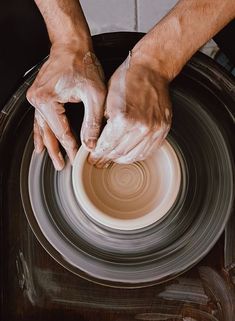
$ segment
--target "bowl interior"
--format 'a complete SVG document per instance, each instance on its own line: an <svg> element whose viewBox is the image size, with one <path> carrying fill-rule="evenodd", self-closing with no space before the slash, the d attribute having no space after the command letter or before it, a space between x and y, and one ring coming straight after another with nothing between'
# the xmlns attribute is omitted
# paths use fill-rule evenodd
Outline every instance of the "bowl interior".
<svg viewBox="0 0 235 321"><path fill-rule="evenodd" d="M145 227L154 223L162 218L167 213L174 203L179 192L181 176L179 161L175 152L169 142L165 142L162 147L154 152L153 155L144 161L134 163L128 165L113 163L107 168L103 169L99 169L89 164L87 160L88 154L84 147L80 147L74 162L72 176L73 187L78 202L85 212L94 220L109 227L124 230L131 230Z"/></svg>

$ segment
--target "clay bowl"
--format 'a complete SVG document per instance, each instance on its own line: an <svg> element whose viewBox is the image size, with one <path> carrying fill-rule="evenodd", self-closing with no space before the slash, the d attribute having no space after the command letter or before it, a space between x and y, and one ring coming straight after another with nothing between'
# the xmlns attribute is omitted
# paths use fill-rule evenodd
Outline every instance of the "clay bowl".
<svg viewBox="0 0 235 321"><path fill-rule="evenodd" d="M167 141L162 147L154 152L152 156L144 161L126 165L111 163L109 167L105 169L98 169L88 163L87 158L89 153L82 147L80 147L73 165L72 176L73 187L78 202L84 211L95 221L108 227L121 230L132 230L146 227L160 220L169 210L173 205L180 190L181 173L179 161L174 150Z"/></svg>

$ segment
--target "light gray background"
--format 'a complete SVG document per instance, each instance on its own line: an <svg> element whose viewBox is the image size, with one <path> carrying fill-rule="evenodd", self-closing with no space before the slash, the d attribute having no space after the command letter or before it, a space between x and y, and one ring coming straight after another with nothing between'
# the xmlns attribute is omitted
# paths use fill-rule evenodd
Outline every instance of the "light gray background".
<svg viewBox="0 0 235 321"><path fill-rule="evenodd" d="M93 35L105 32L118 31L135 31L146 32L158 22L179 0L81 0L81 3ZM217 50L216 44L212 41L211 41L202 48L203 52L213 57Z"/></svg>

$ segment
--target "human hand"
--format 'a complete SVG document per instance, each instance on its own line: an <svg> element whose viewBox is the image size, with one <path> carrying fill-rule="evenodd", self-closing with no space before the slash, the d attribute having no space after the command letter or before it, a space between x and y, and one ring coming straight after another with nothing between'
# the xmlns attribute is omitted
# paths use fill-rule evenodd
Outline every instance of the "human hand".
<svg viewBox="0 0 235 321"><path fill-rule="evenodd" d="M100 133L100 127L103 116L103 108L106 95L106 89L103 81L104 79L102 68L99 62L92 51L77 50L71 46L58 46L52 46L49 58L42 67L33 84L27 92L27 100L35 107L34 136L35 151L39 153L46 147L56 169L61 170L64 166L64 161L59 148L59 143L63 146L72 164L77 151L77 144L74 136L71 131L68 120L65 114L64 103L71 102L83 102L85 109L84 119L81 131L81 140L84 146L90 151L95 147L97 139Z"/></svg>
<svg viewBox="0 0 235 321"><path fill-rule="evenodd" d="M162 144L170 128L172 115L171 102L169 97L168 86L169 80L149 64L145 63L144 59L139 55L130 55L119 68L118 68L110 79L106 104L106 111L107 123L98 141L95 149L90 153L89 162L99 167L107 167L111 161L122 164L127 164L145 159Z"/></svg>

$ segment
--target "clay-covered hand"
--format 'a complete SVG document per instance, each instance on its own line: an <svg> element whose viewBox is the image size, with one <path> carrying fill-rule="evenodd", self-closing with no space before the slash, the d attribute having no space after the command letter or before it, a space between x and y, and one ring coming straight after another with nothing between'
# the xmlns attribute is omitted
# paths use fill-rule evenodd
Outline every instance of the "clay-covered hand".
<svg viewBox="0 0 235 321"><path fill-rule="evenodd" d="M130 52L128 57L120 67L114 73L109 82L108 95L107 95L105 116L108 118L107 123L97 143L96 148L90 153L89 162L99 167L107 167L111 161L122 164L127 164L146 159L155 150L161 145L167 135L171 125L172 112L168 89L168 81L156 69L152 69L150 64L145 64L143 59L137 55L136 59Z"/></svg>
<svg viewBox="0 0 235 321"><path fill-rule="evenodd" d="M77 144L74 136L70 128L68 120L65 114L64 104L68 102L84 102L85 112L81 133L81 140L84 146L90 151L95 147L97 139L100 133L100 127L104 111L104 103L106 95L106 89L103 81L104 79L101 65L92 51L86 51L78 50L72 47L63 45L64 46L52 46L49 58L42 67L33 84L27 92L27 99L35 108L34 135L35 151L39 153L46 147L56 169L61 170L64 166L64 161L59 148L59 143L63 146L72 164L77 151Z"/></svg>

